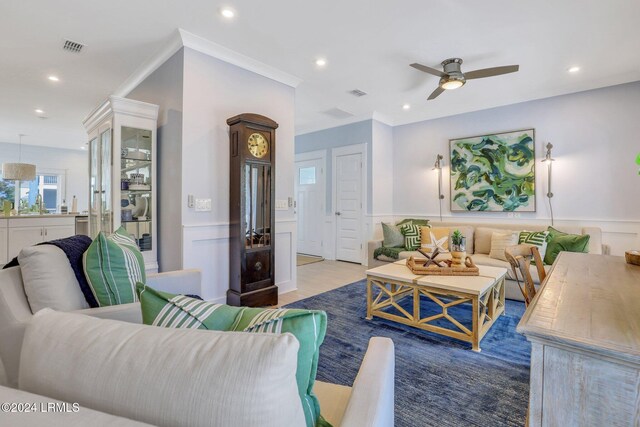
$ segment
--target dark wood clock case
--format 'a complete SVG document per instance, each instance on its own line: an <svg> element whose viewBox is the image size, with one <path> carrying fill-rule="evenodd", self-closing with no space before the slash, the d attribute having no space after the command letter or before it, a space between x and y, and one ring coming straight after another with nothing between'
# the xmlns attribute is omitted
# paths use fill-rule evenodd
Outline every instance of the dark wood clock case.
<svg viewBox="0 0 640 427"><path fill-rule="evenodd" d="M278 124L269 118L257 114L245 113L228 119L227 123L230 127L230 218L229 289L227 293L227 304L237 306L265 306L276 305L278 301L278 291L275 282L275 240L275 134Z"/></svg>

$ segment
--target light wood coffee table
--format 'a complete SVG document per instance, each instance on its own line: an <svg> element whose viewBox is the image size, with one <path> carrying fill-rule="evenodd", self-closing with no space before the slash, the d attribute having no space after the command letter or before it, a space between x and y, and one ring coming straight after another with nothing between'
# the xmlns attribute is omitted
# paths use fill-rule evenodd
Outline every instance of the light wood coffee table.
<svg viewBox="0 0 640 427"><path fill-rule="evenodd" d="M498 317L505 312L505 295L504 282L507 268L479 266L479 276L443 276L415 275L405 265L405 259L397 262L367 270L367 319L371 320L375 316L468 342L472 344L472 350L480 351L480 342ZM454 318L448 309L464 303L471 303L471 330L461 323L470 319ZM424 317L420 315L420 300L424 296L440 307L439 313ZM412 298L412 310L407 311L398 303L405 298ZM451 329L434 323L440 319L447 319L452 325ZM383 309L393 306L401 315L390 313ZM380 292L374 296L376 290Z"/></svg>

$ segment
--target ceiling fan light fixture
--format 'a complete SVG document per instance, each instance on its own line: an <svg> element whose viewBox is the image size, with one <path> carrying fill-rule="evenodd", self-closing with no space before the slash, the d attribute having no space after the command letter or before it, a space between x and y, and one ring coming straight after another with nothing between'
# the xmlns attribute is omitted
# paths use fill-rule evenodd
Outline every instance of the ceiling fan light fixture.
<svg viewBox="0 0 640 427"><path fill-rule="evenodd" d="M440 87L445 90L453 90L462 87L465 83L465 81L460 79L450 79L452 78L447 79L443 78L440 82Z"/></svg>

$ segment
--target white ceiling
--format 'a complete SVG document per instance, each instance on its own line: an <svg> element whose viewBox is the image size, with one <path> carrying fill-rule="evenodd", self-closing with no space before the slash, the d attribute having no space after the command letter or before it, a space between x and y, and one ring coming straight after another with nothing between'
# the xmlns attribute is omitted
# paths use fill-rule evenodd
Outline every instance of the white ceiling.
<svg viewBox="0 0 640 427"><path fill-rule="evenodd" d="M80 122L93 107L122 84L141 65L167 44L179 27L302 79L296 93L296 125L298 134L372 117L395 125L621 83L640 80L640 2L627 0L485 0L481 2L442 0L325 0L316 2L293 0L207 0L135 0L86 1L3 0L0 9L0 142L17 142L19 133L26 133L23 143L79 149L86 139ZM469 82L466 86L427 102L426 98L439 79L408 67L414 61L437 68L442 60L455 56L464 58L463 71L500 65L521 64L519 73ZM88 45L80 55L68 53L60 48L65 37ZM355 114L351 119L334 119L322 112L336 107ZM225 21L217 12L227 4L238 12L233 21ZM325 69L318 69L313 61L320 55L329 61ZM347 92L358 87L369 95L357 98ZM573 64L583 69L574 75L565 72ZM35 108L44 109L47 119L36 118ZM60 76L58 84L47 80L49 74ZM411 103L411 110L402 110L403 103Z"/></svg>

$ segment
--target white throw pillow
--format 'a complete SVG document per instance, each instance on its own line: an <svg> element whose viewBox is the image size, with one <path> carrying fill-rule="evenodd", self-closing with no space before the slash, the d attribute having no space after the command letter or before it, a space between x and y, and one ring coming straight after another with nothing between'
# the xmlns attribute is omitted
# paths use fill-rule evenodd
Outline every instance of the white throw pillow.
<svg viewBox="0 0 640 427"><path fill-rule="evenodd" d="M44 308L51 308L58 311L71 311L89 308L66 254L59 248L53 245L46 244L27 247L19 253L18 258L23 279L25 292L32 312L35 313Z"/></svg>
<svg viewBox="0 0 640 427"><path fill-rule="evenodd" d="M77 402L82 406L155 425L172 426L232 426L255 427L306 426L296 380L298 341L291 333L273 334L164 328L95 318L75 313L62 313L46 309L34 315L26 329L22 347L19 374L19 389L69 402Z"/></svg>
<svg viewBox="0 0 640 427"><path fill-rule="evenodd" d="M509 246L518 245L518 233L511 232L505 233L492 232L491 241L491 247L489 255L490 259L491 258L507 261L505 254L505 248Z"/></svg>

